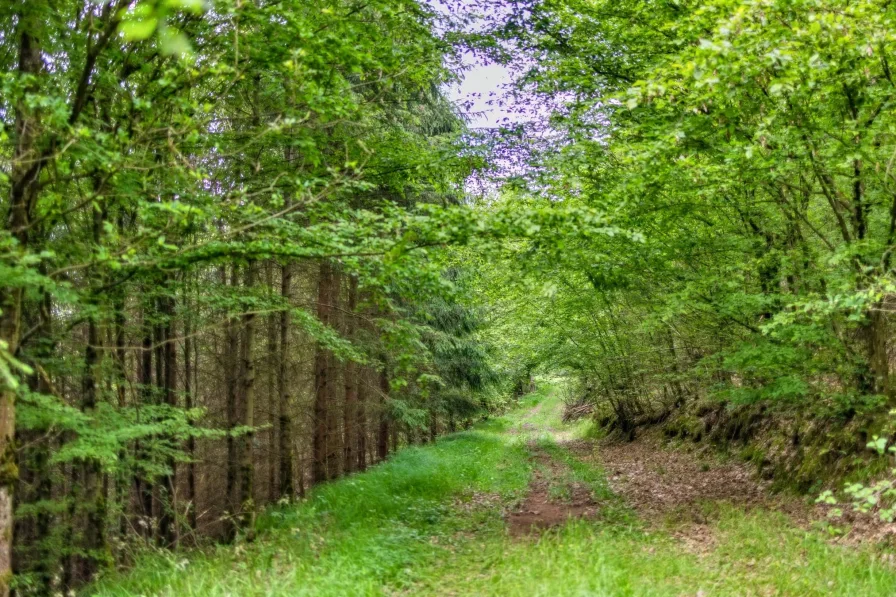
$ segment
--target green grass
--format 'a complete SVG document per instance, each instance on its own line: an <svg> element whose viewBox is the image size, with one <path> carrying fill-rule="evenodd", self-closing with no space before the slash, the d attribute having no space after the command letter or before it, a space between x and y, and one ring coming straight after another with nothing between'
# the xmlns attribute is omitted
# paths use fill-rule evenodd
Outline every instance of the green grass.
<svg viewBox="0 0 896 597"><path fill-rule="evenodd" d="M260 518L256 542L182 554L145 554L133 570L99 579L85 594L96 595L234 596L373 595L639 596L708 595L896 595L896 571L878 562L873 551L838 547L825 542L823 535L794 528L782 515L716 506L710 522L711 544L704 549L685 550L680 540L665 532L648 532L634 513L612 493L602 471L575 458L553 438L588 433L587 425L560 423L558 394L549 387L522 400L520 410L482 423L475 430L446 437L433 446L405 449L387 463L365 473L317 489L306 502L272 509ZM552 482L561 498L563 486L575 482L589 485L602 506L600 518L590 522L577 521L535 539L513 539L507 535L502 511L523 499L533 468L526 442L535 440L538 448L565 466Z"/></svg>
<svg viewBox="0 0 896 597"><path fill-rule="evenodd" d="M726 512L715 529L719 534L715 549L701 556L683 551L677 540L666 535L645 533L638 525L575 522L536 541L515 541L495 536L480 539L428 573L415 595L471 595L670 596L702 594L708 596L775 595L811 596L834 595L854 596L893 595L896 590L895 572L874 560L870 553L831 546L817 536L792 529L780 516L766 513L749 515L733 510Z"/></svg>
<svg viewBox="0 0 896 597"><path fill-rule="evenodd" d="M524 447L497 434L477 430L448 437L430 447L405 449L390 461L366 473L319 488L305 503L272 509L258 520L259 536L254 543L183 555L148 555L129 573L100 580L87 594L104 595L166 595L210 597L220 595L381 595L383 587L404 588L419 580L418 567L449 552L467 534L485 529L499 531L503 524L498 509L468 509L461 506L478 494L495 494L503 500L518 499L529 479Z"/></svg>

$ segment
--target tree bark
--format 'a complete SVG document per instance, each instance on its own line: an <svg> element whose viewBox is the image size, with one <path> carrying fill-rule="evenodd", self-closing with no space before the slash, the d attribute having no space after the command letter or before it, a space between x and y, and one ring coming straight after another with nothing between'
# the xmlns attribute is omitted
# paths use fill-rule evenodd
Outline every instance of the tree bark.
<svg viewBox="0 0 896 597"><path fill-rule="evenodd" d="M114 338L115 350L114 354L115 364L118 407L124 409L127 403L127 388L129 381L126 360L126 345L125 326L126 320L124 294L117 293L114 306ZM118 531L119 538L123 538L127 532L127 520L129 495L129 480L125 474L116 479L116 499L120 507L118 526ZM127 454L125 447L119 453L120 462L125 462ZM119 231L122 227L119 220Z"/></svg>
<svg viewBox="0 0 896 597"><path fill-rule="evenodd" d="M193 382L194 371L193 364L193 358L194 344L192 336L192 328L190 312L184 318L184 346L183 350L184 364L184 389L185 409L190 410L194 409ZM188 510L187 515L187 521L191 529L195 531L197 527L196 489L195 444L195 438L191 435L187 440L187 454L189 458L187 465L187 492L186 497Z"/></svg>
<svg viewBox="0 0 896 597"><path fill-rule="evenodd" d="M75 463L74 493L70 509L71 524L77 548L68 563L69 569L66 575L69 588L75 588L87 582L98 570L105 546L105 495L100 481L102 472L98 462L88 457L80 459ZM88 317L82 381L81 410L89 419L94 416L98 402L99 368L102 357L99 325L95 313ZM106 215L104 210L95 205L92 215L92 240L97 247L101 244ZM94 189L98 196L102 188L102 182L95 176ZM99 300L95 290L91 289L95 309L99 309ZM106 276L100 275L100 284Z"/></svg>
<svg viewBox="0 0 896 597"><path fill-rule="evenodd" d="M269 425L267 436L267 490L266 503L276 502L279 497L279 487L277 478L279 469L279 450L275 449L278 445L279 413L279 397L277 388L279 350L278 345L279 340L278 325L279 321L277 315L271 314L265 318L267 337L266 374L264 387L266 388L267 400L265 408ZM266 260L265 265L265 278L264 285L267 291L273 292L274 286L274 264L273 260Z"/></svg>
<svg viewBox="0 0 896 597"><path fill-rule="evenodd" d="M151 301L147 301L148 305L144 306L142 317L143 336L139 371L140 393L141 404L151 404L154 400L154 391L152 379L153 351L152 324L150 320ZM152 485L148 479L143 479L137 473L134 478L135 487L140 505L143 524L142 528L148 537L151 532L151 520L153 516L153 500ZM140 459L146 456L139 442L135 446L136 457Z"/></svg>
<svg viewBox="0 0 896 597"><path fill-rule="evenodd" d="M382 461L386 459L389 452L389 439L390 431L388 417L386 410L386 406L390 388L387 368L384 363L380 376L380 403L379 422L377 438L377 452L378 460Z"/></svg>
<svg viewBox="0 0 896 597"><path fill-rule="evenodd" d="M14 106L14 134L15 142L9 179L10 189L7 228L18 244L18 250L23 252L28 249L28 232L38 188L38 178L43 164L36 147L40 124L39 116L22 101ZM12 551L14 526L13 513L13 494L18 475L15 452L15 387L0 381L0 597L6 597L9 593L12 576ZM26 8L19 13L18 28L18 73L23 76L36 75L42 70L41 45L37 35L41 25L39 11ZM23 293L21 288L0 287L0 348L9 356L17 356L20 340Z"/></svg>
<svg viewBox="0 0 896 597"><path fill-rule="evenodd" d="M253 353L255 329L255 314L250 312L243 315L242 326L242 341L240 349L240 367L242 383L242 424L248 429L242 437L240 469L240 524L246 533L249 540L254 537L254 519L255 515L254 494L254 480L255 476L253 443L254 439L255 381L255 371ZM255 286L257 265L253 262L247 266L245 274L245 287L250 290Z"/></svg>
<svg viewBox="0 0 896 597"><path fill-rule="evenodd" d="M339 406L343 403L344 393L339 383L340 362L332 352L327 351L328 361L328 382L326 390L327 395L326 402L327 406L326 417L327 434L326 459L327 479L337 479L340 475L343 462L342 455L342 434L340 430L341 423ZM329 325L335 332L339 326L340 321L336 314L339 308L342 275L340 270L335 265L332 269L332 288L330 293L329 312Z"/></svg>
<svg viewBox="0 0 896 597"><path fill-rule="evenodd" d="M357 465L356 470L361 471L366 470L367 462L367 434L366 407L368 391L367 388L367 379L362 368L360 378L358 384L358 399L356 407L356 414L355 433L357 445Z"/></svg>
<svg viewBox="0 0 896 597"><path fill-rule="evenodd" d="M869 369L870 379L865 382L867 391L886 396L893 403L893 393L890 387L889 370L887 322L881 305L877 305L868 313L866 323L859 329L865 345L865 351Z"/></svg>
<svg viewBox="0 0 896 597"><path fill-rule="evenodd" d="M225 340L223 360L226 392L226 415L229 434L227 438L226 491L229 513L232 517L228 529L228 539L232 540L236 535L238 523L236 519L239 509L239 503L236 498L239 471L238 464L238 448L237 439L232 434L239 424L238 410L239 392L237 386L239 380L237 373L239 346L239 337L237 327L233 317L227 313L225 324ZM235 264L231 269L230 284L234 288L238 283L238 269ZM222 266L221 273L223 286L227 284L227 266Z"/></svg>
<svg viewBox="0 0 896 597"><path fill-rule="evenodd" d="M165 403L173 409L177 407L177 370L175 322L175 300L173 296L167 295L160 300L160 309L163 320L161 326L162 332L163 383ZM170 458L167 463L169 474L165 476L160 485L160 509L159 534L162 545L168 547L176 547L179 539L176 524L177 503L176 488L177 484L176 479L177 472L175 459ZM166 293L173 293L173 287L166 281L164 289Z"/></svg>
<svg viewBox="0 0 896 597"><path fill-rule="evenodd" d="M72 501L72 524L82 526L82 531L76 535L81 537L76 554L70 563L71 568L70 577L73 586L79 586L93 577L99 568L105 548L105 522L106 506L101 477L101 471L98 463L89 459L83 459L77 463L78 474L75 480L75 497ZM101 358L99 326L92 316L88 321L87 338L85 351L82 398L82 411L89 417L93 417L98 401L98 370Z"/></svg>
<svg viewBox="0 0 896 597"><path fill-rule="evenodd" d="M358 417L357 413L358 409L358 365L349 359L344 366L344 387L345 393L343 415L343 471L347 474L353 472L356 468L357 457L354 452L357 442L356 437L360 430L356 425ZM357 302L358 281L356 276L351 276L349 282L346 310L345 337L353 342L356 330L355 313Z"/></svg>
<svg viewBox="0 0 896 597"><path fill-rule="evenodd" d="M316 484L326 481L330 474L328 467L329 461L328 456L331 443L330 430L331 410L333 406L329 403L330 395L331 375L330 366L331 356L326 348L318 342L316 350L314 368L315 377L314 382L315 395L313 414L312 463L312 483ZM330 325L332 317L331 313L335 288L335 283L332 265L327 261L322 261L319 268L317 307L317 316L322 325Z"/></svg>
<svg viewBox="0 0 896 597"><path fill-rule="evenodd" d="M278 449L279 457L279 490L280 496L293 497L295 493L294 477L293 472L294 464L292 440L291 394L288 379L288 365L290 322L290 312L284 309L280 314L280 331L277 382L278 389L279 441ZM291 305L292 293L292 264L286 261L282 266L281 279L281 297L286 306Z"/></svg>
<svg viewBox="0 0 896 597"><path fill-rule="evenodd" d="M34 518L22 517L15 521L15 543L13 566L15 574L31 573L36 583L34 590L39 593L50 594L53 590L53 583L59 555L48 542L53 516L49 508L39 506L48 503L52 498L53 479L50 465L51 443L49 425L18 433L22 447L19 455L20 469L20 478L15 495L16 509L21 504L35 504L38 508ZM52 301L49 293L44 293L41 298L38 322L43 337L52 337ZM46 396L54 392L46 375L36 370L28 378L29 389ZM36 365L52 357L55 350L55 343L42 342L35 347L32 362Z"/></svg>

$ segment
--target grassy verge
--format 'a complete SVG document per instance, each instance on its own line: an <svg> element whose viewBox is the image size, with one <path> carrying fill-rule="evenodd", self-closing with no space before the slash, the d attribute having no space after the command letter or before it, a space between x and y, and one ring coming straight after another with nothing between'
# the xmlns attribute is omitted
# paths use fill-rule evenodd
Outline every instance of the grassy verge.
<svg viewBox="0 0 896 597"><path fill-rule="evenodd" d="M86 594L104 595L224 596L379 595L604 595L608 596L739 595L896 595L896 572L872 551L833 547L819 534L794 528L782 515L763 511L750 513L717 504L703 545L688 546L667 532L650 531L611 491L602 470L577 460L556 438L567 439L587 432L587 426L560 423L558 394L549 387L523 400L519 411L480 424L476 430L444 438L435 445L404 450L383 466L318 489L307 501L271 510L259 520L259 537L255 542L180 555L160 554L144 556L130 573L110 575L96 583ZM504 510L522 499L532 472L531 449L542 450L568 469L556 479L559 500L564 484L576 482L589 485L603 508L597 521L576 521L536 538L520 540L508 537L503 518Z"/></svg>
<svg viewBox="0 0 896 597"><path fill-rule="evenodd" d="M365 473L319 488L305 503L273 509L259 519L259 537L255 542L188 554L156 554L143 557L134 571L101 579L88 593L97 595L246 596L301 595L380 595L387 586L396 590L416 584L421 567L450 553L471 534L486 530L500 532L502 521L498 509L470 507L482 495L494 496L495 501L513 500L525 488L529 474L522 445L493 432L473 431L443 439L434 446L405 449L389 462Z"/></svg>

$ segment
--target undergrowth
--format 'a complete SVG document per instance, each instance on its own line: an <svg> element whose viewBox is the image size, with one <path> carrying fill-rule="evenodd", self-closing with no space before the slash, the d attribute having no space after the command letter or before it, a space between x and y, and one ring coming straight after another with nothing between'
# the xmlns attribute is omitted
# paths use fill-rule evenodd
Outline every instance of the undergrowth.
<svg viewBox="0 0 896 597"><path fill-rule="evenodd" d="M133 571L108 575L91 587L87 594L107 596L140 595L180 596L423 595L604 595L608 596L739 595L893 595L896 591L896 573L870 549L852 549L831 545L818 533L797 529L783 515L762 511L750 512L723 506L713 520L705 545L685 547L673 534L649 530L612 491L602 470L575 457L559 440L579 438L590 431L585 423L561 424L559 395L548 386L521 400L520 408L506 416L483 421L473 430L444 438L434 445L404 449L384 466L316 489L307 501L271 509L259 519L256 541L185 554L144 554ZM503 514L522 500L534 465L528 457L536 448L563 464L567 471L557 483L586 483L600 506L600 515L593 521L572 521L563 527L526 540L508 536Z"/></svg>

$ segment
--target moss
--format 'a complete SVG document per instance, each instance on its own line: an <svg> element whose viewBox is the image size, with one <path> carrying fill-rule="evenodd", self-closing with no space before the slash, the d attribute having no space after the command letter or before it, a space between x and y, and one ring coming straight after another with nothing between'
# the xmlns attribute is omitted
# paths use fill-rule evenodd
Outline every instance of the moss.
<svg viewBox="0 0 896 597"><path fill-rule="evenodd" d="M0 464L0 486L12 485L19 479L19 470L13 459L9 458L4 458Z"/></svg>
<svg viewBox="0 0 896 597"><path fill-rule="evenodd" d="M766 455L763 449L758 446L748 444L740 451L739 456L742 460L756 465L760 469L766 461Z"/></svg>
<svg viewBox="0 0 896 597"><path fill-rule="evenodd" d="M696 443L710 443L717 452L730 454L754 465L759 476L773 481L776 488L806 492L851 480L871 479L887 471L887 461L875 457L865 446L873 435L890 437L896 442L896 427L891 417L884 414L855 416L848 420L841 416L821 415L802 406L761 403L734 405L719 400L697 399L669 412L667 417L641 417L635 422L637 428L656 426L670 440L689 440ZM602 425L612 429L616 422L598 419Z"/></svg>
<svg viewBox="0 0 896 597"><path fill-rule="evenodd" d="M700 441L704 433L704 424L699 418L687 415L683 415L668 420L663 429L666 437L684 439L688 438L694 441Z"/></svg>

